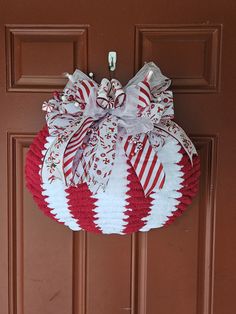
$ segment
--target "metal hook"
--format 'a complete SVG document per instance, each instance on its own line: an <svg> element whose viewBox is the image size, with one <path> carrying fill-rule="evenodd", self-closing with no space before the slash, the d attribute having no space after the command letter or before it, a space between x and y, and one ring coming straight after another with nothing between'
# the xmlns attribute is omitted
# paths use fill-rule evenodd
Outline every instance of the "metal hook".
<svg viewBox="0 0 236 314"><path fill-rule="evenodd" d="M110 51L108 54L108 59L109 71L113 71L111 72L115 71L116 68L117 54L115 51Z"/></svg>

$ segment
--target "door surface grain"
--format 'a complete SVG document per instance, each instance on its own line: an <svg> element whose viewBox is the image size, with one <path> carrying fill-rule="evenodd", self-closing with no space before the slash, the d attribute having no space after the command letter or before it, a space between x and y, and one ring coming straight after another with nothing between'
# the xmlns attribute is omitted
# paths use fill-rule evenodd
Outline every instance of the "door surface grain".
<svg viewBox="0 0 236 314"><path fill-rule="evenodd" d="M0 314L232 314L236 312L235 286L236 282L235 195L233 191L235 174L235 156L233 151L235 131L235 73L236 69L235 18L236 5L234 0L184 0L180 1L152 0L89 1L85 0L32 1L0 0L0 120L1 166L0 253ZM71 231L49 219L39 211L25 187L24 172L25 155L34 137L44 123L44 115L41 111L41 102L51 97L52 91L62 89L66 82L62 74L78 68L95 74L95 81L108 76L107 53L114 50L118 53L116 76L124 85L146 61L154 61L161 69L164 74L172 79L176 120L187 132L195 143L201 158L201 181L199 194L186 212L169 227L129 236L105 236Z"/></svg>

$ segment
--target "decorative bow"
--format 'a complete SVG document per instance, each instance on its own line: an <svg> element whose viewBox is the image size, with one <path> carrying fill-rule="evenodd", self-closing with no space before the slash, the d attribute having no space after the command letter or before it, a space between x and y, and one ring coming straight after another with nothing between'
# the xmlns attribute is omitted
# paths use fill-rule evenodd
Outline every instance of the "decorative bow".
<svg viewBox="0 0 236 314"><path fill-rule="evenodd" d="M152 88L150 84L151 70L142 81L123 89L119 81L103 79L99 85L91 79L75 80L71 77L71 81L62 94L56 93L53 99L43 104L43 110L47 111L47 121L49 132L54 138L47 151L44 160L42 170L42 176L50 182L58 179L63 180L67 186L80 184L86 181L91 191L95 194L106 189L114 164L118 145L123 147L126 156L133 168L143 188L146 197L156 189L161 189L165 182L165 175L162 163L158 157L158 149L161 144L160 139L160 132L164 131L175 137L185 149L191 158L196 152L194 146L182 129L170 119L174 117L172 92L164 90ZM158 133L155 128L162 130Z"/></svg>

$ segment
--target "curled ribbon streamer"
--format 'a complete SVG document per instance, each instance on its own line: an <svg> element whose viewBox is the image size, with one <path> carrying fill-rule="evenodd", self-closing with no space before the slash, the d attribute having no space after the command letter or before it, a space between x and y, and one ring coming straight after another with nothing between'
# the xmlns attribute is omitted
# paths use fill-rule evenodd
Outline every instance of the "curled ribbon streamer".
<svg viewBox="0 0 236 314"><path fill-rule="evenodd" d="M152 144L159 141L158 133L153 128L159 128L176 138L186 151L191 160L196 151L192 143L183 130L171 120L174 116L172 92L165 89L170 85L170 80L163 76L154 64L150 63L144 66L144 76L141 72L142 78L135 84L127 84L123 89L119 81L103 79L99 85L88 77L82 72L78 70L73 75L69 76L70 80L62 94L56 93L53 99L43 104L43 109L47 112L46 116L49 132L55 139L47 150L42 167L42 177L50 182L57 179L62 180L67 186L87 183L91 191L95 194L106 189L112 170L115 161L117 141L122 143L124 151L138 178L146 196L156 189L161 189L165 183L165 173L156 149Z"/></svg>

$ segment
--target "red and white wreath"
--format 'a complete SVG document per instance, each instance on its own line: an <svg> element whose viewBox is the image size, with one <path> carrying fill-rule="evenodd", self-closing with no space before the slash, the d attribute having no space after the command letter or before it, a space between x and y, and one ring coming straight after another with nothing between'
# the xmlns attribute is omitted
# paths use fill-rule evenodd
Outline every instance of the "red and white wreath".
<svg viewBox="0 0 236 314"><path fill-rule="evenodd" d="M174 122L173 97L172 92L168 89L172 81L164 76L154 62L145 64L139 72L123 87L117 79L108 80L104 78L99 85L80 70L76 70L73 75L68 75L69 80L62 93L55 92L53 99L44 102L42 108L46 113L47 124L38 134L31 145L26 158L26 176L27 186L41 210L51 218L67 226L74 231L84 230L99 233L112 234L110 233L126 234L138 231L145 231L167 225L180 215L191 202L193 197L197 193L200 170L199 158L193 144L182 129Z"/></svg>

